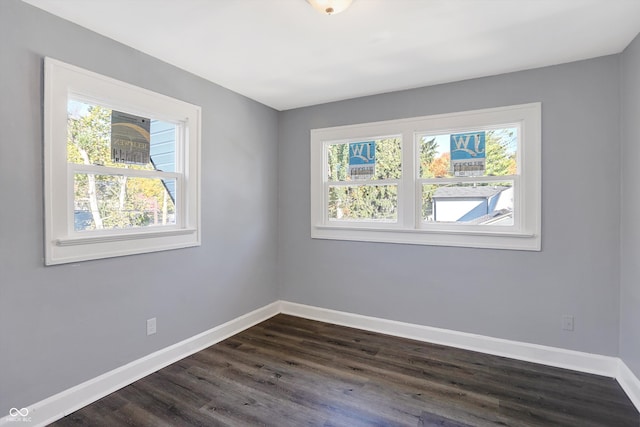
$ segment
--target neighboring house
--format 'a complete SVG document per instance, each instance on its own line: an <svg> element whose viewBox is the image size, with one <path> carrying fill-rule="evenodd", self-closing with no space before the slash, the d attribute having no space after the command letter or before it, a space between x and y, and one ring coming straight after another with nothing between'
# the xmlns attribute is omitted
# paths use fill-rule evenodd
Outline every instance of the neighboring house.
<svg viewBox="0 0 640 427"><path fill-rule="evenodd" d="M487 186L459 187L440 187L433 194L433 220L437 222L462 222L474 224L508 224L512 223L513 207L513 188L504 186Z"/></svg>
<svg viewBox="0 0 640 427"><path fill-rule="evenodd" d="M152 120L150 132L151 143L150 148L150 157L155 169L167 172L175 172L175 125L157 120ZM171 199L175 204L175 181L163 181L163 183L169 194Z"/></svg>

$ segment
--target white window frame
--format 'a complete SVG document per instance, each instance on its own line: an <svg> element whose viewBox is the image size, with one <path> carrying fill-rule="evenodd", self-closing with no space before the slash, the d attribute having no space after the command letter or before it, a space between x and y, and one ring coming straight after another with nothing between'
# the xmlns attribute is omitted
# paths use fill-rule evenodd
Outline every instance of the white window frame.
<svg viewBox="0 0 640 427"><path fill-rule="evenodd" d="M45 264L49 265L199 246L201 237L200 226L200 145L201 108L197 106L135 86L50 58L45 58L44 95L44 188L45 210ZM101 166L69 164L67 160L67 103L70 98L96 104L117 110L176 124L176 172L123 170ZM176 224L123 230L89 230L80 232L74 231L73 188L74 175L78 172L176 179Z"/></svg>
<svg viewBox="0 0 640 427"><path fill-rule="evenodd" d="M311 198L311 238L373 242L536 251L541 250L541 102L510 106L436 115L311 130L310 194ZM447 178L419 179L419 152L420 136L452 133L496 128L510 125L519 127L517 158L518 174L514 178L514 226L427 223L421 220L422 184L474 181L505 181L505 177ZM328 221L328 195L327 146L331 144L363 141L375 139L377 135L402 135L402 176L398 188L398 221L394 223L371 221Z"/></svg>

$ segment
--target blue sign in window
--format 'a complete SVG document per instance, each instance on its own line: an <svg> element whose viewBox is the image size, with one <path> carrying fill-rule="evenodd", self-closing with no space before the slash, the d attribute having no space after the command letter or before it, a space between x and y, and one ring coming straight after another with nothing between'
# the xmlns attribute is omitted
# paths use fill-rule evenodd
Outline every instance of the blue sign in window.
<svg viewBox="0 0 640 427"><path fill-rule="evenodd" d="M454 176L484 176L486 152L485 146L486 140L485 132L470 132L472 133L450 134L450 148L451 168Z"/></svg>
<svg viewBox="0 0 640 427"><path fill-rule="evenodd" d="M364 142L349 143L349 174L352 179L371 179L375 173L375 154L376 148L375 141L368 141Z"/></svg>
<svg viewBox="0 0 640 427"><path fill-rule="evenodd" d="M485 132L471 132L473 133L451 134L450 137L450 146L451 160L476 159L485 158L486 154L485 147Z"/></svg>

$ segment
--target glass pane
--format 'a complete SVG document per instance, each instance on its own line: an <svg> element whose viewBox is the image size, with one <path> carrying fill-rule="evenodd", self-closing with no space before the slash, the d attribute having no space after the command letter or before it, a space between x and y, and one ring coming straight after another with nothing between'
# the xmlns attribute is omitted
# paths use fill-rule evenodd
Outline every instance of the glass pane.
<svg viewBox="0 0 640 427"><path fill-rule="evenodd" d="M354 220L397 221L397 210L398 202L396 185L368 186L329 186L329 220Z"/></svg>
<svg viewBox="0 0 640 427"><path fill-rule="evenodd" d="M499 183L430 184L423 185L422 220L431 223L455 223L479 225L513 225L513 181Z"/></svg>
<svg viewBox="0 0 640 427"><path fill-rule="evenodd" d="M176 185L176 179L164 180L157 178L145 178L108 175L75 174L74 183L74 231L94 230L105 229L105 230L167 225L172 225L176 223L174 197Z"/></svg>
<svg viewBox="0 0 640 427"><path fill-rule="evenodd" d="M100 106L73 100L69 100L67 108L68 114L67 160L69 163L99 165L114 167L175 172L176 124L169 123L119 112Z"/></svg>
<svg viewBox="0 0 640 427"><path fill-rule="evenodd" d="M517 174L518 128L504 128L484 131L422 136L420 140L420 178L434 178L458 176L504 176Z"/></svg>
<svg viewBox="0 0 640 427"><path fill-rule="evenodd" d="M402 161L401 146L401 139L397 137L382 139L329 145L327 149L328 173L328 181L377 180L401 178Z"/></svg>

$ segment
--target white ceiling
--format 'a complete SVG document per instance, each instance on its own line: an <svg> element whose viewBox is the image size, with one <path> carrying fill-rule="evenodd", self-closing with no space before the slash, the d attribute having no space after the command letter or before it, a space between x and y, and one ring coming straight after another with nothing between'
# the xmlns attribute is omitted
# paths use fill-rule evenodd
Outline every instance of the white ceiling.
<svg viewBox="0 0 640 427"><path fill-rule="evenodd" d="M640 0L354 0L350 9L338 15L326 16L319 13L303 0L23 0L29 3L279 110L287 109L356 97L485 76L567 62L621 52L640 31Z"/></svg>

